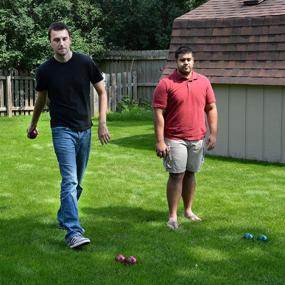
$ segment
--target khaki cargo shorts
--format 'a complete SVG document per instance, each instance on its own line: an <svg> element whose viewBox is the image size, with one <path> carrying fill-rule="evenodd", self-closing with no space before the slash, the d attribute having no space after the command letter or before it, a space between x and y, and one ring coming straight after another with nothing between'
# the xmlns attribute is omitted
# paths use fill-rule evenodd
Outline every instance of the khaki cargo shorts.
<svg viewBox="0 0 285 285"><path fill-rule="evenodd" d="M165 157L163 161L165 169L170 173L184 173L186 170L192 172L198 172L200 169L204 161L204 140L189 141L187 140L177 140L165 139L165 143L170 147L170 151L167 157Z"/></svg>

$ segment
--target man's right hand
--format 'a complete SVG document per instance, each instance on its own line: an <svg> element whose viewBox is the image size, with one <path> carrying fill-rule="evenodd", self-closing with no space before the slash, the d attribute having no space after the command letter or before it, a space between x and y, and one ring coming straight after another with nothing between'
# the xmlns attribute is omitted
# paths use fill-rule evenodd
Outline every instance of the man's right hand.
<svg viewBox="0 0 285 285"><path fill-rule="evenodd" d="M168 154L170 150L170 147L167 145L166 145L164 141L162 142L157 142L156 145L156 152L158 157L163 158L161 157L166 157Z"/></svg>
<svg viewBox="0 0 285 285"><path fill-rule="evenodd" d="M38 134L38 130L37 130L36 126L30 125L27 129L27 137L30 139L34 139L36 138Z"/></svg>

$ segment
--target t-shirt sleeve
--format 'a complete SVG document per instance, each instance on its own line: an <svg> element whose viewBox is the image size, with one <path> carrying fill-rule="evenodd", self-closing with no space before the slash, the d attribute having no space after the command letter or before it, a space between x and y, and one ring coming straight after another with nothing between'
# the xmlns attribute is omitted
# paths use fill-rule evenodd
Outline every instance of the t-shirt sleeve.
<svg viewBox="0 0 285 285"><path fill-rule="evenodd" d="M103 80L103 77L95 62L91 59L90 60L89 66L90 80L92 84L95 84Z"/></svg>
<svg viewBox="0 0 285 285"><path fill-rule="evenodd" d="M36 72L36 88L35 86L36 91L42 91L47 90L48 86L47 85L47 81L44 76L43 73L42 69L39 67Z"/></svg>
<svg viewBox="0 0 285 285"><path fill-rule="evenodd" d="M162 79L159 83L155 89L153 94L152 107L154 108L158 108L165 109L167 105L167 86L164 80Z"/></svg>
<svg viewBox="0 0 285 285"><path fill-rule="evenodd" d="M213 103L217 102L216 101L215 95L213 89L209 80L207 78L208 85L207 83L206 98L206 103L207 105Z"/></svg>

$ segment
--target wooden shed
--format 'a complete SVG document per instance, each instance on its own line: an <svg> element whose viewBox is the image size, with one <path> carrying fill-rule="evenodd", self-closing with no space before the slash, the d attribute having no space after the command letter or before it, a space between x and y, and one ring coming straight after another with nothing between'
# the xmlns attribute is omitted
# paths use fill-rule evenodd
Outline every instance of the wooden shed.
<svg viewBox="0 0 285 285"><path fill-rule="evenodd" d="M195 67L196 71L205 75L210 79L216 94L219 113L219 125L218 144L213 154L223 156L264 161L285 163L285 0L210 0L203 5L174 20L168 59L162 75L168 75L176 66L174 55L175 48L185 44L189 45L194 49Z"/></svg>

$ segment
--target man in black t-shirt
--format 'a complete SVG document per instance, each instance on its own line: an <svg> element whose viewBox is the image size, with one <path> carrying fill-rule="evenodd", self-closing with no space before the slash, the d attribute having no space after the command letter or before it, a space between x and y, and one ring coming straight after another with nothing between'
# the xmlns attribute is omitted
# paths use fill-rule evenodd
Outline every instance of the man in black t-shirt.
<svg viewBox="0 0 285 285"><path fill-rule="evenodd" d="M52 139L59 166L62 179L61 183L60 206L57 216L59 227L67 231L65 239L70 248L77 248L90 243L90 240L84 236L84 230L79 223L78 210L78 200L81 194L82 190L81 184L88 160L89 156L91 140L91 129L92 123L90 109L90 84L91 82L98 94L99 102L99 119L98 134L101 144L107 144L110 138L106 123L107 101L107 95L102 75L93 60L87 56L70 50L71 43L70 32L68 28L64 23L57 22L51 24L48 31L48 34L51 46L54 52L54 56L41 65L37 70L36 83L37 99L35 105L31 123L27 130L27 137L34 138L37 133L37 124L48 97L49 101L50 117L50 123L52 131Z"/></svg>

